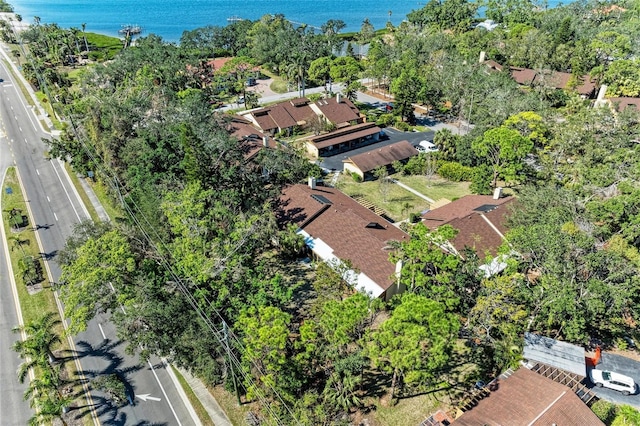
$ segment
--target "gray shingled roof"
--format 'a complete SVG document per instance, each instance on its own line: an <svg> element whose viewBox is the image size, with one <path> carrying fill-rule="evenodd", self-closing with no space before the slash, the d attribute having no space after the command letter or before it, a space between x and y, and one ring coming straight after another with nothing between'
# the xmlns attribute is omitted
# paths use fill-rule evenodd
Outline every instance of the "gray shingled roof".
<svg viewBox="0 0 640 426"><path fill-rule="evenodd" d="M586 377L585 351L582 347L531 333L525 333L524 344L524 358L530 361L536 361L570 372Z"/></svg>

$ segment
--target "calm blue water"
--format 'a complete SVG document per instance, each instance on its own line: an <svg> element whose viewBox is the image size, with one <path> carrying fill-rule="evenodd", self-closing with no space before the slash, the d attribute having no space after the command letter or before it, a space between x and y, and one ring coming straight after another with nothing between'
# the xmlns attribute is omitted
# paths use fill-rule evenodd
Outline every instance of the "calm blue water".
<svg viewBox="0 0 640 426"><path fill-rule="evenodd" d="M116 35L121 26L127 24L140 25L144 31L143 36L152 33L162 36L166 41L178 41L183 31L211 25L225 26L228 18L234 16L255 20L266 14L284 14L287 19L319 27L329 19L342 19L347 25L344 31L358 31L364 18L368 18L376 29L383 28L389 19L389 11L391 11L391 22L397 26L411 10L423 7L427 0L292 0L77 0L10 0L17 14L21 14L25 22L33 22L34 15L40 17L42 23L56 23L65 28L73 27L80 28L82 23L86 23L86 31L112 35Z"/></svg>

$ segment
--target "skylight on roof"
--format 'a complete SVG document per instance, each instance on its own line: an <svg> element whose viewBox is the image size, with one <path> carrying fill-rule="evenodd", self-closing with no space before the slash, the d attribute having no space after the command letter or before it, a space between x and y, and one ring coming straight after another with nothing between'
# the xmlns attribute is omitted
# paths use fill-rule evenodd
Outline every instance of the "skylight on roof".
<svg viewBox="0 0 640 426"><path fill-rule="evenodd" d="M487 213L495 209L498 206L491 204L484 204L472 210L480 212Z"/></svg>
<svg viewBox="0 0 640 426"><path fill-rule="evenodd" d="M326 205L331 205L332 203L331 201L322 195L312 194L311 193L311 197L315 200L321 204Z"/></svg>

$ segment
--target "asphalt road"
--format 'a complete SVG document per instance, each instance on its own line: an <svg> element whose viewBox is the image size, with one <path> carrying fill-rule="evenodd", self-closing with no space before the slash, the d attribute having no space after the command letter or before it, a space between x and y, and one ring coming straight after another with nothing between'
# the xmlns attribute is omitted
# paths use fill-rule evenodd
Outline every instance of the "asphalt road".
<svg viewBox="0 0 640 426"><path fill-rule="evenodd" d="M640 409L640 391L638 387L640 383L640 362L623 356L603 352L601 356L601 360L596 369L616 372L633 378L636 384L636 393L631 395L626 396L615 390L604 388L599 388L594 386L589 382L593 387L591 390L600 398L618 404L626 404L634 407Z"/></svg>
<svg viewBox="0 0 640 426"><path fill-rule="evenodd" d="M0 235L3 240L0 244L0 419L0 423L12 426L24 426L33 414L27 401L24 401L22 396L27 387L26 383L21 385L17 379L16 372L22 360L18 356L11 348L18 336L10 331L19 323L11 280L8 270L8 248L4 238ZM0 132L0 179L4 179L6 169L13 164L13 159L5 132ZM2 128L1 121L5 114L1 114L0 119L0 129ZM0 109L4 110L4 105L0 105ZM1 92L4 82L0 86ZM1 190L5 191L4 185Z"/></svg>
<svg viewBox="0 0 640 426"><path fill-rule="evenodd" d="M42 131L31 108L27 106L22 94L3 65L0 69L0 77L6 80L0 87L0 112L6 137L2 138L2 167L6 166L7 144L12 151L26 193L27 205L37 228L36 232L41 242L42 254L54 282L60 278L60 269L55 260L55 255L64 245L67 237L71 235L74 224L89 217L66 173L61 162L57 160L47 160L44 156L45 147L40 138L50 136ZM90 321L87 331L74 338L75 348L80 364L79 368L88 380L104 373L118 373L125 379L134 404L116 409L109 404L99 392L92 391L90 404L78 410L78 415L92 409L99 415L99 423L113 425L190 425L195 423L187 406L179 395L176 385L162 363L155 359L145 365L137 358L124 354L124 343L117 340L115 328L109 321L108 315ZM25 424L24 415L30 416L29 411L24 409L24 403L9 404L10 398L22 399L22 387L7 388L8 395L4 398L5 380L0 383L3 393L0 424L7 424L5 414L15 416L16 424ZM15 376L16 363L5 362L5 344L2 344L2 377L11 374ZM16 310L10 305L3 278L0 297L3 314ZM12 327L8 325L0 330L4 342L16 338L6 327ZM17 323L14 318L7 318L8 322Z"/></svg>

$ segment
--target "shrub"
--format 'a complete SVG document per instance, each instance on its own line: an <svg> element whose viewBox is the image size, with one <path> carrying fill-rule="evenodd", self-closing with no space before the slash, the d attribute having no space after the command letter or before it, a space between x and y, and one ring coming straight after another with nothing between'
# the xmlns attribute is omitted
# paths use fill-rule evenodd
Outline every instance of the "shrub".
<svg viewBox="0 0 640 426"><path fill-rule="evenodd" d="M438 173L441 177L454 182L468 181L472 180L474 174L474 170L472 167L464 166L457 162L443 162L438 169Z"/></svg>
<svg viewBox="0 0 640 426"><path fill-rule="evenodd" d="M352 179L356 182L360 183L363 180L361 176L354 172L352 172L351 175Z"/></svg>
<svg viewBox="0 0 640 426"><path fill-rule="evenodd" d="M391 114L381 114L376 121L376 125L383 127L389 126L390 125L394 123L395 119L395 117Z"/></svg>
<svg viewBox="0 0 640 426"><path fill-rule="evenodd" d="M401 131L407 131L410 129L410 125L407 123L403 121L397 121L395 125L396 128Z"/></svg>
<svg viewBox="0 0 640 426"><path fill-rule="evenodd" d="M409 219L411 223L416 223L420 221L421 217L422 216L418 213L414 213L416 212L412 213L411 212Z"/></svg>
<svg viewBox="0 0 640 426"><path fill-rule="evenodd" d="M615 406L611 403L604 400L597 400L591 407L591 409L594 413L602 422L609 425L615 416Z"/></svg>

